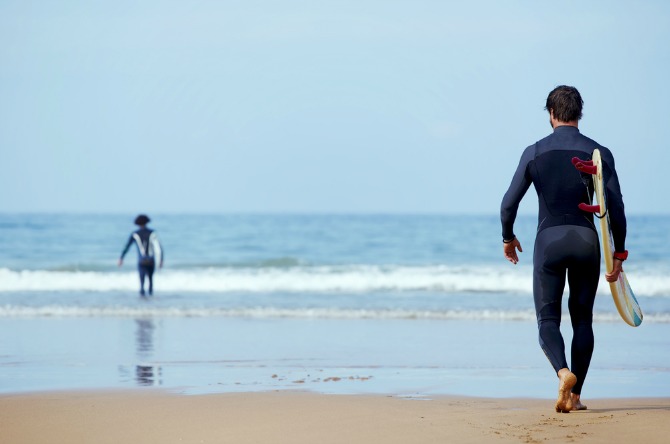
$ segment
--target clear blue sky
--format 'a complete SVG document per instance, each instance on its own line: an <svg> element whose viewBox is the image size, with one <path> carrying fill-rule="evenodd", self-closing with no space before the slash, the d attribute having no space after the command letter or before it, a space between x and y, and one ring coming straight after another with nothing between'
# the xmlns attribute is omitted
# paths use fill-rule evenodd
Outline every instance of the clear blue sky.
<svg viewBox="0 0 670 444"><path fill-rule="evenodd" d="M670 102L670 1L424 1L420 0L286 1L168 1L60 1L0 0L0 211L134 212L421 212L495 214L523 149L551 132L543 104L549 91L559 83L578 86L586 103L580 130L614 151L629 213L669 213L668 192L668 106ZM533 212L535 196L531 190L521 212Z"/></svg>

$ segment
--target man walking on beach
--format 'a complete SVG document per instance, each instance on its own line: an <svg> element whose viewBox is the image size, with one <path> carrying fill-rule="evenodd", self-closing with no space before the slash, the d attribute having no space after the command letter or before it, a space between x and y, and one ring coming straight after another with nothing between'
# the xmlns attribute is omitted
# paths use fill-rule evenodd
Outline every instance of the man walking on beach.
<svg viewBox="0 0 670 444"><path fill-rule="evenodd" d="M517 250L522 253L522 247L513 230L519 203L532 183L537 191L539 204L538 226L533 257L533 293L538 324L540 345L558 375L559 391L555 408L558 413L587 409L580 401L581 390L590 364L594 346L594 338L592 326L593 308L600 272L600 246L592 215L577 208L581 202L590 203L593 195L593 184L590 176L577 171L570 160L574 157L590 159L594 150L599 148L602 158L608 208L615 249L613 271L606 275L606 281L613 282L617 280L627 253L625 249L626 223L623 201L611 151L579 133L578 122L582 116L583 100L575 87L559 86L549 93L545 108L549 113L553 133L525 149L511 183L501 203L501 215L504 257L514 264L518 262ZM567 364L564 341L560 331L562 296L566 280L566 273L570 291L568 304L573 331L571 350L571 368Z"/></svg>
<svg viewBox="0 0 670 444"><path fill-rule="evenodd" d="M162 247L155 232L146 226L150 221L148 216L141 214L136 217L134 222L140 228L131 234L123 251L118 261L119 268L123 265L123 259L132 244L135 243L138 249L138 269L140 281L140 295L145 297L145 292L144 288L145 278L148 278L148 294L152 296L153 290L153 275L155 270L156 258L158 258L159 266L162 269L164 256Z"/></svg>

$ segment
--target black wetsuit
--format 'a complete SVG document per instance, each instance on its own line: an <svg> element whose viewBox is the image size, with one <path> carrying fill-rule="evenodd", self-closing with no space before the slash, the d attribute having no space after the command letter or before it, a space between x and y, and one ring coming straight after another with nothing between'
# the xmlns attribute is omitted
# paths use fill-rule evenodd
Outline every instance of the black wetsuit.
<svg viewBox="0 0 670 444"><path fill-rule="evenodd" d="M142 227L131 234L125 247L121 254L121 260L134 242L138 250L138 269L140 280L140 294L145 296L144 286L145 278L148 278L148 292L150 296L153 292L153 276L155 269L156 256L161 262L163 259L164 251L154 231L145 227Z"/></svg>
<svg viewBox="0 0 670 444"><path fill-rule="evenodd" d="M593 215L578 209L579 202L590 203L593 195L592 176L578 172L571 162L572 157L590 160L594 149L598 148L601 154L609 217L616 251L625 251L626 223L623 202L611 151L583 135L574 126L558 126L551 135L526 148L501 206L501 218L504 240L515 238L513 228L519 204L532 182L536 190L539 203L538 226L533 259L533 289L539 332L540 345L556 371L569 367L579 380L572 391L579 395L588 370L594 346L592 323L592 312L600 271L600 246ZM567 365L564 342L560 330L562 296L566 280L566 272L570 291L568 304L573 330L573 339L571 349L571 368Z"/></svg>

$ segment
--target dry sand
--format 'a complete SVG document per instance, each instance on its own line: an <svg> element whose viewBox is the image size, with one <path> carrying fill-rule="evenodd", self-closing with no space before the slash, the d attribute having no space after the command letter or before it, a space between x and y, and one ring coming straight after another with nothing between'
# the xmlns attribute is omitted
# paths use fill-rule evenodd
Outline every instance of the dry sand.
<svg viewBox="0 0 670 444"><path fill-rule="evenodd" d="M517 442L526 443L616 443L621 442L670 443L670 398L585 400L590 410L565 414L554 412L553 400L443 397L421 400L386 396L332 395L292 392L196 395L182 395L148 389L131 391L47 392L32 394L0 395L0 442L16 444L143 443L483 443Z"/></svg>

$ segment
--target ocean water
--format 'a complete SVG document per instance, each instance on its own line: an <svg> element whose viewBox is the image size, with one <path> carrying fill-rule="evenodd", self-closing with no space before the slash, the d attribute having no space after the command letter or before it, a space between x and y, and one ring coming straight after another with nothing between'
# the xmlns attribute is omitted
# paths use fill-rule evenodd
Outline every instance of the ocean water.
<svg viewBox="0 0 670 444"><path fill-rule="evenodd" d="M503 259L498 216L402 215L150 215L166 252L165 267L156 273L153 298L139 298L134 249L129 252L121 269L115 263L132 229L133 215L1 214L0 225L0 392L156 385L193 392L284 389L303 389L330 392L385 392L425 395L440 393L493 396L524 395L523 390L502 389L497 379L523 380L530 396L552 396L551 370L538 346L532 299L531 259L536 220L524 215L517 221L517 234L525 250L515 267ZM594 395L621 396L620 388L630 386L629 396L670 395L670 255L665 247L670 239L670 216L629 216L628 248L631 257L624 267L645 315L643 325L633 330L619 318L603 278L599 287L595 310L597 344L592 367ZM569 316L565 313L564 334L569 342Z"/></svg>

